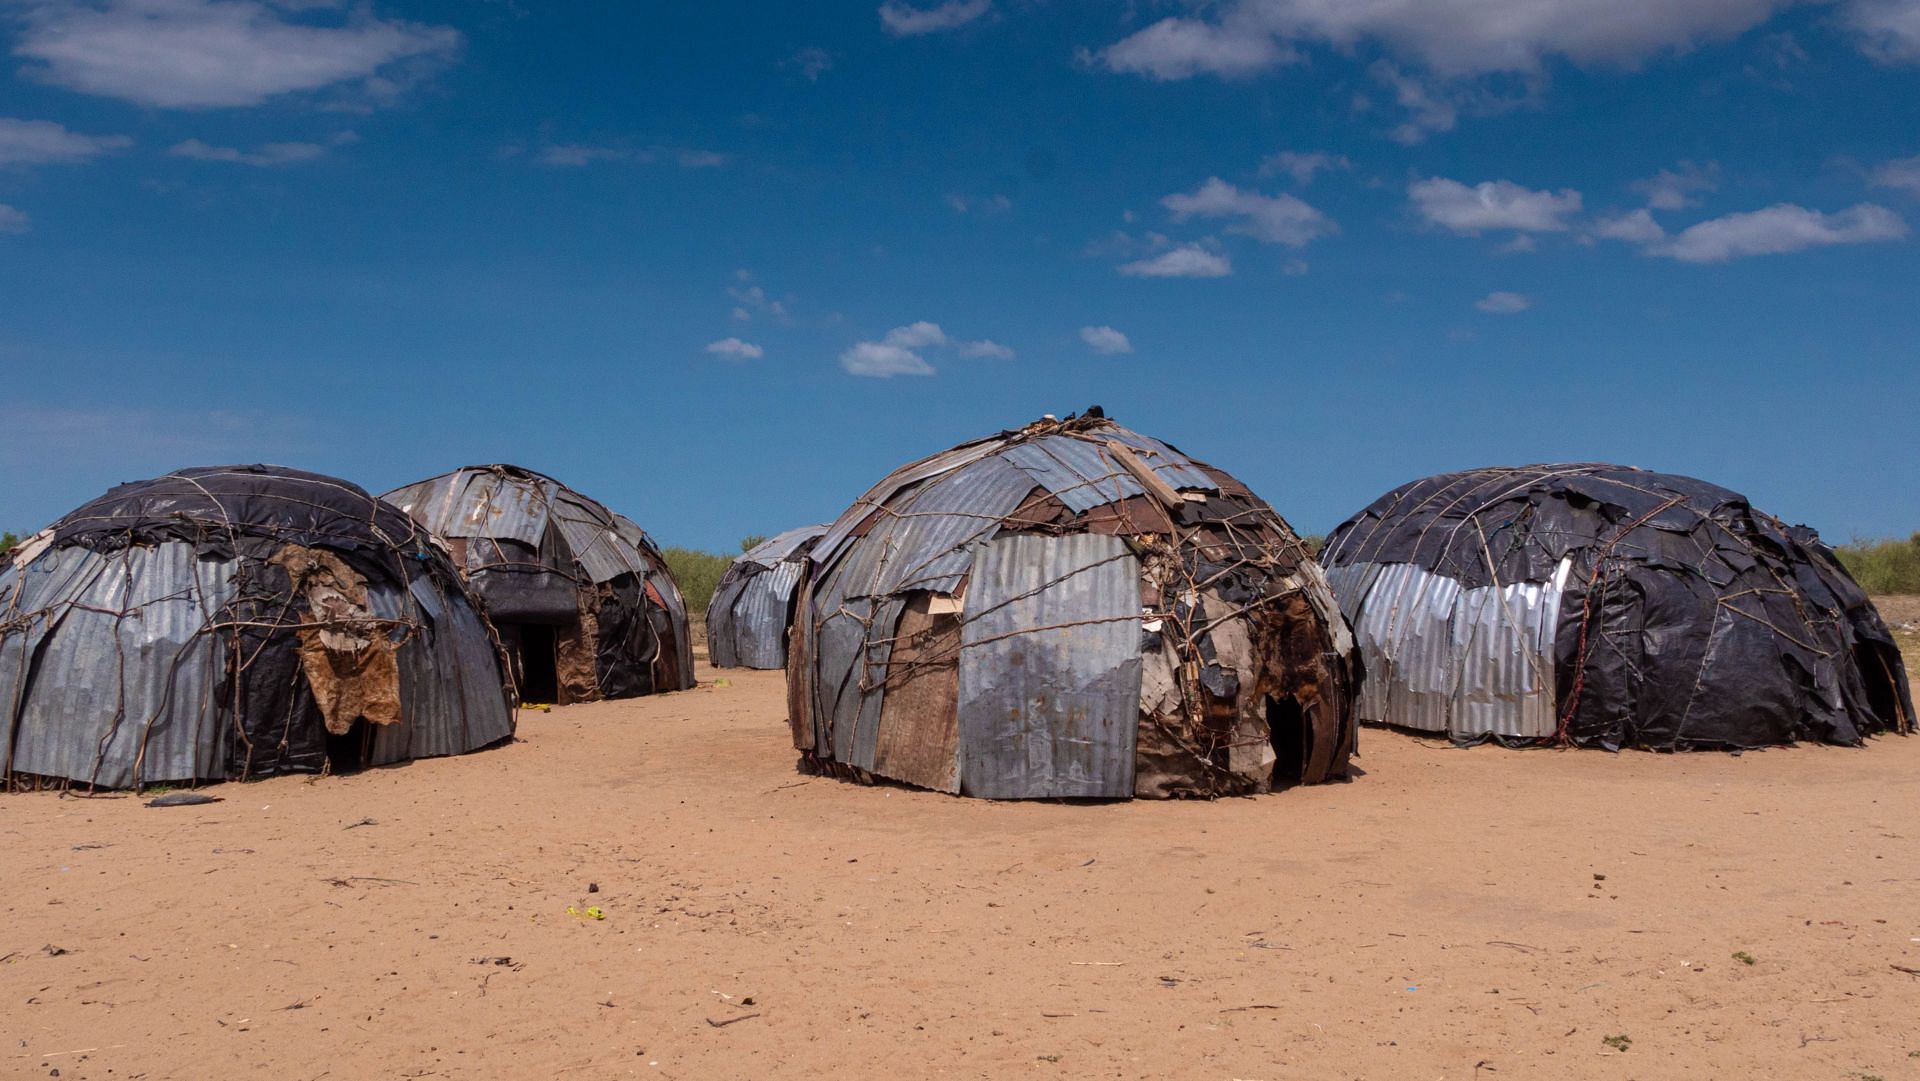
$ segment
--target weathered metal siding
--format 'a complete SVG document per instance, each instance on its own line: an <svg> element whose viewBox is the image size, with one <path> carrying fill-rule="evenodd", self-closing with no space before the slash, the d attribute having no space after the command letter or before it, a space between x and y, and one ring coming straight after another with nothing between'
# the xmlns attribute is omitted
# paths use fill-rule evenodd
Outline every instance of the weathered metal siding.
<svg viewBox="0 0 1920 1081"><path fill-rule="evenodd" d="M1141 687L1140 564L1120 538L1099 534L1059 536L1015 535L998 539L980 548L967 596L959 668L960 789L964 794L990 798L1129 798L1133 793Z"/></svg>
<svg viewBox="0 0 1920 1081"><path fill-rule="evenodd" d="M13 565L0 573L0 766L6 766L14 743L15 727L29 687L30 666L41 642L56 623L66 604L104 572L108 562L82 550L54 554L29 563L17 552Z"/></svg>
<svg viewBox="0 0 1920 1081"><path fill-rule="evenodd" d="M996 438L963 445L924 460L890 475L866 493L829 526L814 546L811 555L815 561L824 564L832 562L860 523L878 507L888 502L899 492L923 481L960 468L993 454L1000 447Z"/></svg>
<svg viewBox="0 0 1920 1081"><path fill-rule="evenodd" d="M399 725L375 725L370 764L377 765L410 759L460 754L503 739L513 732L513 717L498 677L498 662L481 620L463 598L442 593L429 581L416 579L406 594L383 588L369 588L369 607L378 618L426 621L430 630L398 649L403 720Z"/></svg>
<svg viewBox="0 0 1920 1081"><path fill-rule="evenodd" d="M583 508L562 497L555 504L551 521L560 531L582 569L595 584L604 583L625 574L634 574L644 579L651 565L635 548L622 540L609 521L598 521Z"/></svg>
<svg viewBox="0 0 1920 1081"><path fill-rule="evenodd" d="M0 703L7 704L6 746L12 749L10 772L67 778L114 789L161 782L223 779L229 774L230 708L213 696L226 671L227 633L208 629L234 595L233 562L196 557L190 543L170 542L101 555L78 547L52 552L20 573L19 611L51 609L39 627L9 634L0 645ZM470 605L421 578L406 595L380 583L369 583L369 607L376 617L424 621L428 631L399 649L403 724L376 727L371 764L469 751L512 734L512 716L497 679L498 665L488 634ZM20 677L35 648L41 649L28 686Z"/></svg>
<svg viewBox="0 0 1920 1081"><path fill-rule="evenodd" d="M45 636L13 734L12 772L61 777L116 789L149 782L223 778L226 735L212 694L223 668L223 645L215 635L200 633L230 594L231 563L196 558L190 543L172 542L105 555L66 548L53 557L98 565L78 572L85 582ZM23 602L37 608L57 598L37 597Z"/></svg>
<svg viewBox="0 0 1920 1081"><path fill-rule="evenodd" d="M776 535L755 546L738 558L742 561L770 567L803 551L829 528L825 522L793 528Z"/></svg>
<svg viewBox="0 0 1920 1081"><path fill-rule="evenodd" d="M717 595L712 612L723 615L719 624L709 617L709 639L713 664L717 667L745 667L770 670L785 666L784 645L792 595L802 569L797 561L782 561L763 571L737 580L724 595Z"/></svg>
<svg viewBox="0 0 1920 1081"><path fill-rule="evenodd" d="M445 537L492 537L537 546L547 524L548 508L558 484L547 478L519 478L484 470L462 470L389 492L383 498L424 523L430 531Z"/></svg>
<svg viewBox="0 0 1920 1081"><path fill-rule="evenodd" d="M816 640L819 662L814 683L813 711L817 746L830 749L834 760L870 769L884 690L882 685L891 651L891 641L902 603L861 598L847 600L830 613L824 614Z"/></svg>
<svg viewBox="0 0 1920 1081"><path fill-rule="evenodd" d="M735 610L743 595L754 583L759 573L750 572L723 578L709 603L706 620L706 628L710 664L717 668L744 667L736 643L749 633L746 624Z"/></svg>
<svg viewBox="0 0 1920 1081"><path fill-rule="evenodd" d="M894 507L849 556L849 596L888 596L912 590L951 592L957 587L972 562L971 546L996 534L1002 519L1015 510L1035 486L1034 480L1020 469L998 460L989 460L935 480Z"/></svg>
<svg viewBox="0 0 1920 1081"><path fill-rule="evenodd" d="M1465 589L1454 579L1430 573L1413 564L1355 563L1329 570L1326 574L1352 625L1364 659L1365 677L1355 710L1361 719L1472 740L1493 736L1524 739L1549 738L1556 732L1554 641L1568 565L1563 563L1552 580Z"/></svg>
<svg viewBox="0 0 1920 1081"><path fill-rule="evenodd" d="M1161 441L1124 428L1112 430L1107 437L1136 451L1141 459L1163 480L1177 490L1184 489L1218 491L1217 482L1201 469L1188 457Z"/></svg>
<svg viewBox="0 0 1920 1081"><path fill-rule="evenodd" d="M1144 494L1145 490L1136 479L1095 444L1075 438L1042 438L1008 447L999 457L1025 470L1037 484L1045 488L1076 512L1084 512L1096 507Z"/></svg>
<svg viewBox="0 0 1920 1081"><path fill-rule="evenodd" d="M557 568L571 577L582 577L597 586L629 574L650 585L669 615L674 640L677 683L682 688L694 686L690 630L684 600L652 541L637 524L551 478L512 466L468 467L391 491L384 497L441 536L515 540L538 549L551 530L565 546L578 570L577 576L570 564ZM494 558L475 545L463 572Z"/></svg>

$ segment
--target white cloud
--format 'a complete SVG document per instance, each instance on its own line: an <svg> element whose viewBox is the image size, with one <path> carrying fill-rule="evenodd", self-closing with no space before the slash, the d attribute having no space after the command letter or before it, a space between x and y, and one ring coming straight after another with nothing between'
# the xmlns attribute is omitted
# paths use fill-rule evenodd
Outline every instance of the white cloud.
<svg viewBox="0 0 1920 1081"><path fill-rule="evenodd" d="M77 164L132 145L133 139L122 135L96 136L80 134L53 122L0 118L0 165Z"/></svg>
<svg viewBox="0 0 1920 1081"><path fill-rule="evenodd" d="M27 214L11 206L4 204L0 204L0 235L9 234L22 234L30 231L30 220Z"/></svg>
<svg viewBox="0 0 1920 1081"><path fill-rule="evenodd" d="M1461 234L1474 235L1486 230L1511 230L1521 232L1554 232L1568 229L1565 218L1581 210L1581 193L1567 188L1558 192L1534 191L1505 180L1483 182L1471 187L1447 178L1432 178L1411 183L1408 192L1417 209L1428 222Z"/></svg>
<svg viewBox="0 0 1920 1081"><path fill-rule="evenodd" d="M647 164L659 161L664 157L670 158L682 167L691 169L719 167L730 160L726 154L702 149L653 146L635 148L610 145L582 144L547 144L534 154L535 164L552 168L581 168L604 162L627 162Z"/></svg>
<svg viewBox="0 0 1920 1081"><path fill-rule="evenodd" d="M1659 241L1644 249L1647 253L1692 263L1716 263L1746 256L1787 253L1815 247L1898 240L1908 235L1908 226L1896 212L1874 204L1860 204L1831 215L1792 204L1779 204L1756 211L1732 214L1695 224L1663 241Z"/></svg>
<svg viewBox="0 0 1920 1081"><path fill-rule="evenodd" d="M789 66L797 68L806 79L817 82L821 75L831 70L834 65L833 57L827 50L817 47L808 47L798 50L785 63Z"/></svg>
<svg viewBox="0 0 1920 1081"><path fill-rule="evenodd" d="M728 296L736 302L731 315L736 320L747 321L757 315L778 319L785 319L789 313L783 300L772 297L759 284L744 284L751 281L752 274L743 270L736 273L736 280L743 284L727 287Z"/></svg>
<svg viewBox="0 0 1920 1081"><path fill-rule="evenodd" d="M958 350L963 357L976 358L1011 359L1016 355L1014 350L991 340L983 340L960 343Z"/></svg>
<svg viewBox="0 0 1920 1081"><path fill-rule="evenodd" d="M1411 146L1424 142L1431 134L1452 130L1457 124L1459 109L1452 101L1420 80L1404 73L1391 63L1380 61L1370 66L1369 73L1393 90L1396 103L1407 111L1407 119L1388 131L1388 137L1401 144Z"/></svg>
<svg viewBox="0 0 1920 1081"><path fill-rule="evenodd" d="M1477 301L1474 306L1480 311L1495 314L1515 314L1529 309L1532 305L1530 299L1522 294L1506 291L1495 291Z"/></svg>
<svg viewBox="0 0 1920 1081"><path fill-rule="evenodd" d="M1862 51L1872 58L1883 63L1920 62L1920 0L1848 0L1843 9L1843 19L1859 38Z"/></svg>
<svg viewBox="0 0 1920 1081"><path fill-rule="evenodd" d="M1600 219L1591 229L1595 236L1637 244L1652 244L1664 239L1665 231L1652 216L1649 210L1642 208L1630 212Z"/></svg>
<svg viewBox="0 0 1920 1081"><path fill-rule="evenodd" d="M1322 152L1304 152L1282 151L1265 157L1260 163L1258 175L1264 178L1284 173L1292 178L1295 184L1303 187L1311 183L1317 173L1324 171L1344 171L1351 168L1351 162L1345 156Z"/></svg>
<svg viewBox="0 0 1920 1081"><path fill-rule="evenodd" d="M1225 256L1209 251L1197 244L1184 244L1158 255L1124 264L1118 268L1121 274L1138 277L1181 278L1214 278L1228 276L1232 271L1231 263Z"/></svg>
<svg viewBox="0 0 1920 1081"><path fill-rule="evenodd" d="M937 370L922 355L922 350L951 347L962 357L1010 359L1015 356L1014 350L991 340L966 341L952 338L936 323L923 320L891 328L878 342L861 341L841 355L843 369L855 375L886 377L898 374L931 375Z"/></svg>
<svg viewBox="0 0 1920 1081"><path fill-rule="evenodd" d="M551 144L541 148L534 157L536 164L557 168L579 168L603 161L630 160L638 152L628 149L582 144Z"/></svg>
<svg viewBox="0 0 1920 1081"><path fill-rule="evenodd" d="M1096 352L1107 355L1127 354L1133 352L1133 347L1125 334L1110 326L1085 326L1079 329L1079 337Z"/></svg>
<svg viewBox="0 0 1920 1081"><path fill-rule="evenodd" d="M840 363L844 370L854 375L883 378L899 375L933 375L935 370L924 358L910 349L878 342L859 342L841 354Z"/></svg>
<svg viewBox="0 0 1920 1081"><path fill-rule="evenodd" d="M332 9L329 3L265 3L254 0L45 0L26 9L13 54L27 61L22 74L68 89L162 107L235 107L256 105L279 95L355 83L378 92L391 91L394 82L380 74L405 61L445 60L458 50L463 38L455 29L379 18L363 7L341 7L320 26L314 12Z"/></svg>
<svg viewBox="0 0 1920 1081"><path fill-rule="evenodd" d="M1011 199L1004 194L997 194L984 198L978 198L962 194L954 193L946 196L945 201L955 212L961 214L974 213L982 215L990 215L1004 213L1010 210L1012 206Z"/></svg>
<svg viewBox="0 0 1920 1081"><path fill-rule="evenodd" d="M261 167L271 167L313 160L326 154L326 147L315 143L293 142L264 144L252 151L210 145L198 139L190 139L170 147L168 152L170 156L206 161L242 164Z"/></svg>
<svg viewBox="0 0 1920 1081"><path fill-rule="evenodd" d="M1309 271L1311 267L1305 259L1295 259L1287 260L1282 269L1284 274L1291 277L1305 276Z"/></svg>
<svg viewBox="0 0 1920 1081"><path fill-rule="evenodd" d="M1294 58L1296 43L1311 42L1347 52L1366 42L1444 77L1540 72L1547 58L1561 55L1577 63L1631 66L1663 52L1686 50L1703 41L1729 38L1763 22L1790 0L1349 0L1225 0L1214 18L1168 18L1102 50L1098 55L1110 68L1171 80L1199 75L1244 76ZM1902 0L1852 0L1856 5L1898 7Z"/></svg>
<svg viewBox="0 0 1920 1081"><path fill-rule="evenodd" d="M704 347L706 353L727 359L739 361L761 358L764 354L764 348L736 337L728 337L708 344Z"/></svg>
<svg viewBox="0 0 1920 1081"><path fill-rule="evenodd" d="M1315 238L1337 232L1337 226L1319 211L1293 195L1263 196L1256 192L1243 190L1212 176L1191 194L1172 194L1161 200L1177 221L1193 217L1238 219L1237 223L1228 227L1227 231L1252 236L1265 243L1277 243L1296 248L1305 246Z"/></svg>
<svg viewBox="0 0 1920 1081"><path fill-rule="evenodd" d="M940 326L928 321L919 321L914 323L894 328L885 335L883 341L885 345L907 349L917 349L947 345L948 338Z"/></svg>
<svg viewBox="0 0 1920 1081"><path fill-rule="evenodd" d="M1875 186L1902 189L1920 196L1920 156L1886 162L1872 171L1869 178Z"/></svg>
<svg viewBox="0 0 1920 1081"><path fill-rule="evenodd" d="M1116 72L1142 75L1160 81L1183 80L1203 73L1228 78L1244 77L1299 59L1296 51L1282 44L1254 18L1236 18L1213 23L1197 19L1173 17L1162 20L1085 58ZM1255 5L1238 3L1232 10L1244 13Z"/></svg>
<svg viewBox="0 0 1920 1081"><path fill-rule="evenodd" d="M1716 190L1719 184L1719 168L1717 163L1708 163L1704 168L1689 161L1682 161L1677 170L1662 169L1653 177L1630 184L1631 189L1646 196L1648 208L1664 210L1675 210L1697 205L1700 201L1693 193Z"/></svg>
<svg viewBox="0 0 1920 1081"><path fill-rule="evenodd" d="M886 31L897 36L915 36L955 29L972 22L987 14L991 7L991 0L950 0L928 10L889 1L877 9L880 19Z"/></svg>

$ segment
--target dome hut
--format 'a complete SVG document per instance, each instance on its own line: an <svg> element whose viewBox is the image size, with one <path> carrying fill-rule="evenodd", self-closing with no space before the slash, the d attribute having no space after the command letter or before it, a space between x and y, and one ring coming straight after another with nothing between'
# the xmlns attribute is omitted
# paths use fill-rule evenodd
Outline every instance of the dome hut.
<svg viewBox="0 0 1920 1081"><path fill-rule="evenodd" d="M0 747L8 785L113 788L309 773L471 751L509 737L515 729L502 660L482 617L444 550L400 511L344 480L279 467L254 465L188 469L118 487L73 512L0 560Z"/></svg>
<svg viewBox="0 0 1920 1081"><path fill-rule="evenodd" d="M1690 478L1603 464L1567 464L1485 469L1429 477L1397 488L1336 529L1321 554L1359 643L1365 672L1356 707L1362 720L1448 735L1455 740L1663 749L1748 748L1803 740L1856 745L1873 733L1912 730L1914 714L1900 654L1872 603L1813 531L1760 513L1735 492Z"/></svg>
<svg viewBox="0 0 1920 1081"><path fill-rule="evenodd" d="M1351 639L1317 563L1286 523L1242 483L1166 444L1120 427L1095 408L1084 417L1051 418L969 443L897 469L840 516L812 547L797 595L788 672L789 715L804 768L895 780L950 793L992 798L1218 796L1343 778L1353 746Z"/></svg>
<svg viewBox="0 0 1920 1081"><path fill-rule="evenodd" d="M716 588L707 610L706 625L710 662L716 668L780 669L785 665L794 590L803 568L806 550L828 526L821 524L790 529L753 547L731 562Z"/></svg>
<svg viewBox="0 0 1920 1081"><path fill-rule="evenodd" d="M657 546L635 523L547 476L512 465L469 466L394 490L383 496L445 540L485 607L510 656L515 683L522 702L563 704L684 689L694 686L689 628L682 597Z"/></svg>

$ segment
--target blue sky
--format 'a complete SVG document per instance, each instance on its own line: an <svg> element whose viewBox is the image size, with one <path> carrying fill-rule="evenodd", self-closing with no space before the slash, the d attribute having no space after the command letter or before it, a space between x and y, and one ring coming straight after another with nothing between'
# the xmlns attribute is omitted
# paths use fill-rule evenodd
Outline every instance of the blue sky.
<svg viewBox="0 0 1920 1081"><path fill-rule="evenodd" d="M1498 463L1598 458L1703 476L1837 539L1920 529L1920 241L1920 0L1220 0L1214 3L955 0L945 3L609 5L208 0L0 0L0 527L33 530L112 484L189 464L267 460L338 474L379 491L466 463L507 460L547 471L636 518L663 542L710 547L832 516L892 466L965 439L1090 404L1240 475L1304 532L1323 532L1391 486L1432 472Z"/></svg>

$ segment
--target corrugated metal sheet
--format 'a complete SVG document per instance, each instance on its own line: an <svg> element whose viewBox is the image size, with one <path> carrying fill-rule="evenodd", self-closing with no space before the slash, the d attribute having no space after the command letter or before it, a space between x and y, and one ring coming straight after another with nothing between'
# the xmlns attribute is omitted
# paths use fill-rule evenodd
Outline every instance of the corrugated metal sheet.
<svg viewBox="0 0 1920 1081"><path fill-rule="evenodd" d="M776 535L753 547L738 558L737 562L754 563L769 567L806 549L827 530L828 524L820 523L793 528Z"/></svg>
<svg viewBox="0 0 1920 1081"><path fill-rule="evenodd" d="M960 788L966 794L991 798L1129 798L1133 793L1141 682L1140 566L1123 541L1107 534L1058 536L1014 535L992 541L980 549L967 595L959 669Z"/></svg>
<svg viewBox="0 0 1920 1081"><path fill-rule="evenodd" d="M29 666L37 648L74 596L89 587L109 564L85 550L56 552L29 563L19 560L0 575L0 766L4 766L11 751L16 724L28 685Z"/></svg>
<svg viewBox="0 0 1920 1081"><path fill-rule="evenodd" d="M229 773L230 710L213 696L225 673L226 633L207 629L234 595L233 562L196 557L190 543L170 542L103 555L75 547L53 551L20 573L19 611L50 609L41 627L0 638L0 703L19 703L5 715L19 722L6 732L11 772L65 778L115 789L162 782L224 779ZM513 721L497 680L498 662L480 619L462 597L443 594L423 575L405 592L369 582L369 605L376 616L422 621L427 629L399 650L404 723L377 728L373 764L470 750L510 735ZM25 694L17 674L43 638L44 644Z"/></svg>
<svg viewBox="0 0 1920 1081"><path fill-rule="evenodd" d="M505 701L498 677L498 663L480 619L464 598L442 594L434 599L439 615L431 619L429 633L414 638L398 650L403 716L401 724L375 726L370 764L379 765L408 759L459 754L482 747L513 734L512 714ZM418 578L407 595L386 589L369 589L369 607L378 618L418 620L429 614L426 606L415 603L419 592L438 592Z"/></svg>
<svg viewBox="0 0 1920 1081"><path fill-rule="evenodd" d="M874 509L890 500L903 489L977 461L997 451L1001 442L995 437L959 446L897 470L867 492L827 528L812 550L811 557L818 563L832 562L855 529Z"/></svg>
<svg viewBox="0 0 1920 1081"><path fill-rule="evenodd" d="M743 594L753 583L754 574L734 574L731 567L717 586L709 604L706 620L709 662L715 668L731 668L745 666L740 656L737 644L742 635L747 634L750 625L734 610Z"/></svg>
<svg viewBox="0 0 1920 1081"><path fill-rule="evenodd" d="M849 557L849 596L886 596L914 589L953 592L972 562L971 545L994 535L1002 522L1036 485L1033 479L1022 470L998 459L989 459L939 478L898 504Z"/></svg>
<svg viewBox="0 0 1920 1081"><path fill-rule="evenodd" d="M781 561L769 569L736 579L724 593L717 593L709 616L709 638L712 663L717 667L745 667L770 670L785 666L785 638L793 591L803 567L797 561Z"/></svg>
<svg viewBox="0 0 1920 1081"><path fill-rule="evenodd" d="M555 568L570 577L599 585L630 574L649 584L670 615L678 687L694 686L690 630L684 600L652 539L636 523L550 478L514 466L483 466L466 468L389 492L385 498L444 536L519 541L537 548L554 533L573 561ZM484 571L486 563L500 557L477 544L470 551L467 570Z"/></svg>
<svg viewBox="0 0 1920 1081"><path fill-rule="evenodd" d="M1044 487L1077 513L1142 494L1146 491L1133 476L1097 444L1068 437L1045 437L1008 447L1000 456L1023 469L1037 485Z"/></svg>
<svg viewBox="0 0 1920 1081"><path fill-rule="evenodd" d="M1163 442L1122 427L1104 436L1135 450L1157 475L1175 489L1196 489L1217 492L1218 486L1214 480L1184 455Z"/></svg>
<svg viewBox="0 0 1920 1081"><path fill-rule="evenodd" d="M1327 576L1353 626L1366 670L1356 709L1360 719L1449 735L1463 741L1493 736L1530 739L1553 737L1557 727L1553 653L1560 603L1569 565L1563 562L1551 581L1462 589L1458 581L1409 564L1356 563L1328 570Z"/></svg>
<svg viewBox="0 0 1920 1081"><path fill-rule="evenodd" d="M548 507L557 485L548 478L515 476L483 469L463 469L390 492L383 497L427 526L429 530L445 537L492 537L537 546L547 526Z"/></svg>
<svg viewBox="0 0 1920 1081"><path fill-rule="evenodd" d="M172 542L102 555L67 548L56 555L98 565L78 573L86 582L46 636L28 693L24 696L13 741L11 770L118 788L144 783L224 777L226 735L211 695L223 668L221 642L202 631L229 593L231 563L196 558L191 544Z"/></svg>
<svg viewBox="0 0 1920 1081"><path fill-rule="evenodd" d="M551 521L560 531L576 560L592 582L600 584L628 573L645 578L652 562L621 539L610 520L600 520L564 499L556 503Z"/></svg>

